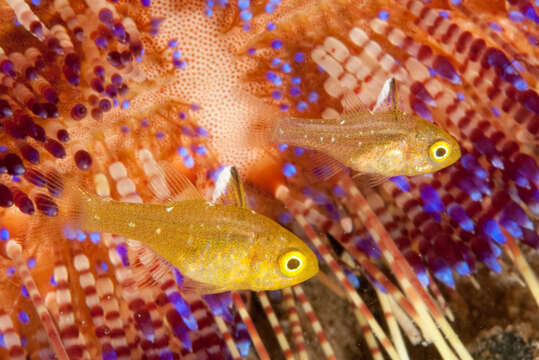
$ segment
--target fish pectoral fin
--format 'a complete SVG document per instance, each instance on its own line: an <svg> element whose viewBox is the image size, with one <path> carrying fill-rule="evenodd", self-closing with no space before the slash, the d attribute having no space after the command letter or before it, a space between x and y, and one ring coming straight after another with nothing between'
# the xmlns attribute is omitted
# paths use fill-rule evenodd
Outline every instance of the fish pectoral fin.
<svg viewBox="0 0 539 360"><path fill-rule="evenodd" d="M304 165L306 172L309 175L307 179L313 181L311 182L325 181L331 178L337 174L346 170L346 166L331 156L321 152L312 150L308 152L308 160L301 164Z"/></svg>
<svg viewBox="0 0 539 360"><path fill-rule="evenodd" d="M237 171L235 167L231 166L226 166L221 172L218 177L212 197L212 203L229 204L242 208L249 208L245 192Z"/></svg>
<svg viewBox="0 0 539 360"><path fill-rule="evenodd" d="M156 172L148 187L153 195L156 203L171 203L189 200L203 200L203 197L189 179L171 164L163 161L158 164Z"/></svg>

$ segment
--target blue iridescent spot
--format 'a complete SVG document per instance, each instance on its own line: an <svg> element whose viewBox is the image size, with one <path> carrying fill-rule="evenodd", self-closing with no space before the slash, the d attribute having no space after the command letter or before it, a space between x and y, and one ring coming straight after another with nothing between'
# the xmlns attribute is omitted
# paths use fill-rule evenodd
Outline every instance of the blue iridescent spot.
<svg viewBox="0 0 539 360"><path fill-rule="evenodd" d="M238 5L239 9L243 10L247 9L250 5L250 0L238 0Z"/></svg>
<svg viewBox="0 0 539 360"><path fill-rule="evenodd" d="M399 188L402 191L406 192L410 191L411 188L405 176L397 176L395 177L391 177L389 180L396 184Z"/></svg>
<svg viewBox="0 0 539 360"><path fill-rule="evenodd" d="M124 266L128 266L129 265L129 261L127 247L123 244L116 246L116 250L122 261L122 263Z"/></svg>
<svg viewBox="0 0 539 360"><path fill-rule="evenodd" d="M198 145L195 149L196 153L200 155L206 155L207 153L207 152L206 148L202 145Z"/></svg>
<svg viewBox="0 0 539 360"><path fill-rule="evenodd" d="M273 13L275 9L275 5L274 5L270 3L266 4L265 8L265 12L269 13Z"/></svg>
<svg viewBox="0 0 539 360"><path fill-rule="evenodd" d="M0 346L4 348L6 348L4 337L4 336L3 332L1 335L0 333Z"/></svg>
<svg viewBox="0 0 539 360"><path fill-rule="evenodd" d="M448 12L446 11L441 11L439 15L444 18L449 18L450 16Z"/></svg>
<svg viewBox="0 0 539 360"><path fill-rule="evenodd" d="M296 62L303 62L305 59L305 54L303 52L299 52L295 54L294 58Z"/></svg>
<svg viewBox="0 0 539 360"><path fill-rule="evenodd" d="M276 39L271 41L271 46L274 50L278 50L282 48L282 41L277 39Z"/></svg>
<svg viewBox="0 0 539 360"><path fill-rule="evenodd" d="M107 272L108 270L108 264L104 261L100 261L99 260L98 265L102 271Z"/></svg>
<svg viewBox="0 0 539 360"><path fill-rule="evenodd" d="M213 14L213 10L209 8L207 10L206 8L205 14L207 17L211 17Z"/></svg>
<svg viewBox="0 0 539 360"><path fill-rule="evenodd" d="M489 26L493 31L498 32L503 32L504 29L497 23L495 22L491 22L490 21Z"/></svg>
<svg viewBox="0 0 539 360"><path fill-rule="evenodd" d="M168 45L171 48L173 48L177 46L178 42L178 40L176 39L172 39L174 40L169 40Z"/></svg>
<svg viewBox="0 0 539 360"><path fill-rule="evenodd" d="M300 112L304 112L308 107L307 103L304 101L299 101L296 106L297 110Z"/></svg>
<svg viewBox="0 0 539 360"><path fill-rule="evenodd" d="M58 285L57 284L57 283L54 277L54 273L53 275L51 275L50 279L50 283L54 286Z"/></svg>
<svg viewBox="0 0 539 360"><path fill-rule="evenodd" d="M3 146L0 146L0 152L4 152L7 151L7 147Z"/></svg>
<svg viewBox="0 0 539 360"><path fill-rule="evenodd" d="M304 154L305 150L304 148L299 147L295 147L294 149L294 153L296 156L300 156Z"/></svg>
<svg viewBox="0 0 539 360"><path fill-rule="evenodd" d="M79 229L78 228L76 232L77 240L77 241L82 242L86 239L86 235L85 232L84 232Z"/></svg>
<svg viewBox="0 0 539 360"><path fill-rule="evenodd" d="M285 163L282 170L284 175L287 177L291 177L295 175L297 172L296 168L293 164L289 163Z"/></svg>
<svg viewBox="0 0 539 360"><path fill-rule="evenodd" d="M16 269L13 267L8 267L7 272L9 276L13 276L16 272Z"/></svg>
<svg viewBox="0 0 539 360"><path fill-rule="evenodd" d="M256 53L256 49L254 48L249 48L247 52L248 52L248 55L254 55Z"/></svg>
<svg viewBox="0 0 539 360"><path fill-rule="evenodd" d="M381 10L378 14L378 18L384 21L388 20L389 16L389 15L388 11L384 10Z"/></svg>
<svg viewBox="0 0 539 360"><path fill-rule="evenodd" d="M5 228L1 228L0 231L0 239L4 241L5 241L9 240L10 236L9 231Z"/></svg>
<svg viewBox="0 0 539 360"><path fill-rule="evenodd" d="M272 97L277 100L281 99L282 97L282 92L279 90L276 90L272 91Z"/></svg>
<svg viewBox="0 0 539 360"><path fill-rule="evenodd" d="M500 111L495 107L491 107L491 113L492 111L493 115L498 116L500 115Z"/></svg>
<svg viewBox="0 0 539 360"><path fill-rule="evenodd" d="M283 152L288 148L288 145L286 144L279 144L278 147L279 150Z"/></svg>
<svg viewBox="0 0 539 360"><path fill-rule="evenodd" d="M451 0L451 3L457 6L461 4L461 0Z"/></svg>
<svg viewBox="0 0 539 360"><path fill-rule="evenodd" d="M308 101L312 103L313 103L317 101L319 97L317 92L313 91L311 91L308 95Z"/></svg>
<svg viewBox="0 0 539 360"><path fill-rule="evenodd" d="M198 136L205 137L209 137L209 132L204 128L199 126L199 127L196 128L196 132Z"/></svg>
<svg viewBox="0 0 539 360"><path fill-rule="evenodd" d="M35 257L32 257L27 260L27 265L30 269L34 268L36 264L36 260Z"/></svg>
<svg viewBox="0 0 539 360"><path fill-rule="evenodd" d="M164 139L165 135L166 134L162 131L160 130L156 132L156 137L159 141L160 140Z"/></svg>
<svg viewBox="0 0 539 360"><path fill-rule="evenodd" d="M95 244L99 243L101 239L101 236L99 232L94 232L96 233L90 233L89 236L91 242Z"/></svg>
<svg viewBox="0 0 539 360"><path fill-rule="evenodd" d="M168 349L164 349L166 350L161 350L159 354L159 360L174 360L174 358L172 352Z"/></svg>
<svg viewBox="0 0 539 360"><path fill-rule="evenodd" d="M345 189L340 186L334 186L332 190L333 194L338 197L344 197L346 194Z"/></svg>
<svg viewBox="0 0 539 360"><path fill-rule="evenodd" d="M290 213L286 212L281 212L279 215L278 220L280 224L285 225L289 224L293 219L292 215Z"/></svg>
<svg viewBox="0 0 539 360"><path fill-rule="evenodd" d="M188 168L193 168L194 166L194 161L193 157L189 156L188 156L184 158L184 165Z"/></svg>
<svg viewBox="0 0 539 360"><path fill-rule="evenodd" d="M27 313L23 311L20 311L18 315L19 320L23 323L25 324L29 322L29 317Z"/></svg>
<svg viewBox="0 0 539 360"><path fill-rule="evenodd" d="M456 94L458 100L460 101L464 100L465 96L463 95L465 94L459 93Z"/></svg>
<svg viewBox="0 0 539 360"><path fill-rule="evenodd" d="M26 287L27 286L22 286L21 288L21 292L22 296L27 298L29 297L29 293Z"/></svg>
<svg viewBox="0 0 539 360"><path fill-rule="evenodd" d="M182 53L181 50L177 49L173 52L173 55L172 55L174 59L178 59L181 58Z"/></svg>
<svg viewBox="0 0 539 360"><path fill-rule="evenodd" d="M177 285L181 287L183 285L184 279L183 275L182 275L178 269L174 268L172 272L173 272Z"/></svg>
<svg viewBox="0 0 539 360"><path fill-rule="evenodd" d="M183 147L184 146L179 146L177 149L178 154L183 157L185 157L189 155L187 148Z"/></svg>
<svg viewBox="0 0 539 360"><path fill-rule="evenodd" d="M279 66L282 62L283 61L279 58L273 58L271 62L271 66L274 67L275 67Z"/></svg>
<svg viewBox="0 0 539 360"><path fill-rule="evenodd" d="M271 22L267 24L266 28L268 31L272 31L276 28L275 24L274 24Z"/></svg>
<svg viewBox="0 0 539 360"><path fill-rule="evenodd" d="M75 229L68 225L66 225L63 229L63 234L65 238L69 240L73 240L76 238L76 234Z"/></svg>
<svg viewBox="0 0 539 360"><path fill-rule="evenodd" d="M127 125L123 125L121 128L121 132L124 134L128 134L129 132L129 127Z"/></svg>
<svg viewBox="0 0 539 360"><path fill-rule="evenodd" d="M291 64L286 63L282 65L281 70L285 73L290 73L292 70L291 66L289 65Z"/></svg>
<svg viewBox="0 0 539 360"><path fill-rule="evenodd" d="M518 23L523 21L524 20L524 16L520 11L516 11L512 10L514 11L510 11L508 16L509 18L512 22L516 22Z"/></svg>
<svg viewBox="0 0 539 360"><path fill-rule="evenodd" d="M241 10L240 16L241 20L246 21L248 21L252 19L252 14L251 12L247 10L243 10L242 12Z"/></svg>
<svg viewBox="0 0 539 360"><path fill-rule="evenodd" d="M528 89L528 85L526 81L523 78L519 77L513 82L513 84L517 90L522 91L524 91Z"/></svg>
<svg viewBox="0 0 539 360"><path fill-rule="evenodd" d="M482 229L485 234L490 238L500 244L505 244L506 240L506 239L496 221L492 219L489 219L483 223Z"/></svg>
<svg viewBox="0 0 539 360"><path fill-rule="evenodd" d="M290 94L295 97L299 96L301 93L301 89L300 91L299 87L295 86L291 88L290 89Z"/></svg>
<svg viewBox="0 0 539 360"><path fill-rule="evenodd" d="M33 5L38 6L41 4L41 0L33 0L31 1Z"/></svg>
<svg viewBox="0 0 539 360"><path fill-rule="evenodd" d="M293 83L291 84L296 84L296 85L301 83L301 78L297 77L292 77L291 82Z"/></svg>

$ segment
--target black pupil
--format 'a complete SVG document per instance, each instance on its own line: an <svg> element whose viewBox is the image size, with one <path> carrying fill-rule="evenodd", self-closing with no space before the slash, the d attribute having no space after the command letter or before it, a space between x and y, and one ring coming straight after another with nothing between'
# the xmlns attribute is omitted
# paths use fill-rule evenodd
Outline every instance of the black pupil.
<svg viewBox="0 0 539 360"><path fill-rule="evenodd" d="M300 265L300 261L298 259L294 258L288 260L287 266L289 270L296 270Z"/></svg>
<svg viewBox="0 0 539 360"><path fill-rule="evenodd" d="M441 147L439 147L436 151L436 156L440 158L445 156L446 152L446 149Z"/></svg>

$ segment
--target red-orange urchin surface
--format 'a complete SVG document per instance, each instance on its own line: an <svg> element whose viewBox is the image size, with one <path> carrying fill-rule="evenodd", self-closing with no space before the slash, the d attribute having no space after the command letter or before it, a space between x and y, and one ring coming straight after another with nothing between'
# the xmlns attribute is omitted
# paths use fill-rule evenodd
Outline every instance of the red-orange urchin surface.
<svg viewBox="0 0 539 360"><path fill-rule="evenodd" d="M0 3L0 115L2 126L0 157L1 254L0 259L0 358L99 358L108 359L237 358L249 352L249 334L261 359L269 356L238 295L190 296L182 293L182 276L177 272L155 279L148 249L131 246L130 240L112 235L64 232L52 226L61 190L46 182L49 177L80 176L102 196L128 201L151 202L148 184L159 180L158 161L169 161L186 173L207 196L222 163L236 165L252 190L255 207L298 231L317 251L335 278L319 277L329 289L346 299L365 335L367 347L374 358L408 358L400 328L411 343L432 342L443 359L471 359L448 320L453 316L437 286L457 297L455 277L470 279L485 265L496 273L514 266L538 302L537 278L520 251L539 248L537 229L539 172L536 147L539 124L537 4L526 1L346 1L251 1L247 0L185 1L7 1ZM340 114L343 94L353 90L367 106L373 104L384 81L391 76L399 81L401 107L441 126L459 139L464 153L460 163L431 176L392 179L375 188L364 188L342 173L324 182L314 182L309 172L310 151L281 144L259 146L255 128L272 116L332 117ZM293 336L287 340L265 294L257 294L286 359L314 352L327 358L355 356L331 342L337 339L319 320L301 286L282 291ZM359 270L376 289L386 317L381 325L355 290ZM320 345L306 345L303 333L312 326ZM299 323L295 303L308 315L309 323Z"/></svg>

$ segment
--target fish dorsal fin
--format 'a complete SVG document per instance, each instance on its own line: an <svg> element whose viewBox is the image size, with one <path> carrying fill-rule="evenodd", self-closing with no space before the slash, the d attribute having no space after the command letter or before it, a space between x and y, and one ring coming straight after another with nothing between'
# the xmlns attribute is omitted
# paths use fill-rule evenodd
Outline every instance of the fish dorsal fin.
<svg viewBox="0 0 539 360"><path fill-rule="evenodd" d="M345 166L337 160L330 156L322 152L312 150L308 152L308 161L302 164L309 175L309 178L312 182L325 181L331 178L337 174L341 172L347 170Z"/></svg>
<svg viewBox="0 0 539 360"><path fill-rule="evenodd" d="M237 171L234 166L226 166L219 174L212 197L212 202L216 203L229 204L242 208L249 208L245 192Z"/></svg>
<svg viewBox="0 0 539 360"><path fill-rule="evenodd" d="M156 167L148 186L155 198L158 202L169 203L178 202L188 200L204 200L200 193L187 177L174 167L172 164L162 161Z"/></svg>
<svg viewBox="0 0 539 360"><path fill-rule="evenodd" d="M148 245L136 240L128 239L128 244L129 248L136 257L138 259L131 268L136 282L137 288L144 289L155 287L160 288L163 283L174 277L173 271L175 266L151 249ZM189 278L182 274L184 282L178 285L183 294L189 294L198 295L221 292L223 290L217 286L197 281L193 279ZM147 272L150 267L151 272Z"/></svg>
<svg viewBox="0 0 539 360"><path fill-rule="evenodd" d="M364 104L356 93L352 91L347 91L344 95L341 101L343 108L343 114L353 114L368 111L368 107Z"/></svg>
<svg viewBox="0 0 539 360"><path fill-rule="evenodd" d="M399 101L398 90L395 78L390 78L385 81L379 94L377 98L377 101L372 111L374 112L381 111L393 111L396 115L399 110Z"/></svg>

